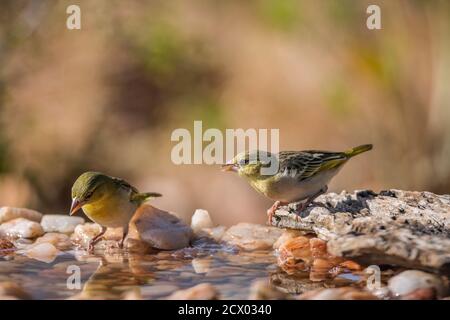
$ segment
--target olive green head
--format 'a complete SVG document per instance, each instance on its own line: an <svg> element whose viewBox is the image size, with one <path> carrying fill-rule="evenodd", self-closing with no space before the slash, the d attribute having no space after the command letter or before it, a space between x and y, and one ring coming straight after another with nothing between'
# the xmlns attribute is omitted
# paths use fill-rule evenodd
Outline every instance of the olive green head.
<svg viewBox="0 0 450 320"><path fill-rule="evenodd" d="M241 176L249 178L255 178L261 176L261 169L268 166L272 158L273 158L271 153L263 151L259 151L246 151L238 154L231 160L222 166L223 171L232 171L236 172Z"/></svg>
<svg viewBox="0 0 450 320"><path fill-rule="evenodd" d="M85 172L77 178L72 188L72 206L70 210L70 214L73 214L85 204L93 202L102 197L109 187L113 187L112 179L108 176L98 172Z"/></svg>

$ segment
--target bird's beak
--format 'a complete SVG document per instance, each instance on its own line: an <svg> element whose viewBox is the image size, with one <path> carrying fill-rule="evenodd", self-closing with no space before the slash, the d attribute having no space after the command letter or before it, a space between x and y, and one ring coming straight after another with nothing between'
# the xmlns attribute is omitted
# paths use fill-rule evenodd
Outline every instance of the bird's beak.
<svg viewBox="0 0 450 320"><path fill-rule="evenodd" d="M70 209L70 213L69 213L71 216L75 214L84 204L84 203L75 198L72 201L71 207Z"/></svg>
<svg viewBox="0 0 450 320"><path fill-rule="evenodd" d="M237 172L238 170L238 165L236 163L228 162L227 163L221 166L221 170L225 172L228 171Z"/></svg>

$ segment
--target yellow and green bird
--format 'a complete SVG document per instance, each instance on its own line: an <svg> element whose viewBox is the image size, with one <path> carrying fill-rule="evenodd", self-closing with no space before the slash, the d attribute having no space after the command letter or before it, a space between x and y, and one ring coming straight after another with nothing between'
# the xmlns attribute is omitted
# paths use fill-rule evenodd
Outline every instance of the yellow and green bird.
<svg viewBox="0 0 450 320"><path fill-rule="evenodd" d="M270 225L273 215L279 206L295 202L306 200L298 209L297 214L299 214L314 201L314 199L328 190L328 184L350 158L372 149L372 144L366 144L348 150L343 152L337 152L310 150L300 151L283 151L276 154L260 151L244 152L239 154L226 164L222 166L224 171L235 171L242 177L246 178L252 187L269 198L276 201L268 211ZM278 162L278 170L273 174L265 175L260 172L263 167L269 168L270 164L266 159L276 159Z"/></svg>
<svg viewBox="0 0 450 320"><path fill-rule="evenodd" d="M108 228L123 228L123 236L118 245L122 248L126 236L128 232L128 225L131 218L139 206L150 198L162 196L161 194L152 192L145 193L141 193L134 187L124 180L106 175L98 172L85 172L77 178L72 188L72 204L70 210L70 215L74 214L81 208L90 219L102 226L102 231L89 242L89 250L92 251L95 245L102 237Z"/></svg>

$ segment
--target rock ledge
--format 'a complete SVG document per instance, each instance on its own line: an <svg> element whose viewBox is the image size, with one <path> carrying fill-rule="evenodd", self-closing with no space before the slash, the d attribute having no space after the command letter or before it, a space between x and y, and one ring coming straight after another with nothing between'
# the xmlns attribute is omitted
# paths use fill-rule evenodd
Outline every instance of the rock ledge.
<svg viewBox="0 0 450 320"><path fill-rule="evenodd" d="M389 264L434 271L450 275L450 195L438 195L428 192L416 192L396 190L392 189L375 193L369 190L356 191L352 193L344 192L339 194L329 193L321 196L298 217L294 212L298 204L292 204L281 208L277 211L272 220L272 226L313 232L320 238L327 241L328 252L334 255L352 259L365 264L375 264L382 265Z"/></svg>

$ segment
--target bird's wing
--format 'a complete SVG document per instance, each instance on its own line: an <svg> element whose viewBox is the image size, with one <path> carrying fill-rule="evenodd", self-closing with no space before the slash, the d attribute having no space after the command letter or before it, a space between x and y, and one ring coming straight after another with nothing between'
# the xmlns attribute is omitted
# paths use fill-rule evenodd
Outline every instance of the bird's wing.
<svg viewBox="0 0 450 320"><path fill-rule="evenodd" d="M133 186L126 181L122 179L113 177L114 182L120 187L125 188L123 189L130 190L131 192L131 194L139 193L139 191Z"/></svg>
<svg viewBox="0 0 450 320"><path fill-rule="evenodd" d="M345 153L339 152L332 152L312 150L308 150L306 151L287 151L279 153L279 172L283 175L289 175L295 177L301 181L309 178L320 172L334 168L344 163L348 158Z"/></svg>

